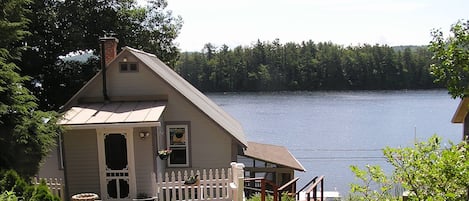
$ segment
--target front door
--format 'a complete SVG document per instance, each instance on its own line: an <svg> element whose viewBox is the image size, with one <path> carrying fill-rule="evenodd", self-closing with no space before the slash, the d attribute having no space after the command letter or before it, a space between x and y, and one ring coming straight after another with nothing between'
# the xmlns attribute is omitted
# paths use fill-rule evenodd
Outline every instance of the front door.
<svg viewBox="0 0 469 201"><path fill-rule="evenodd" d="M99 155L101 192L101 199L106 200L113 200L117 201L122 200L130 200L131 198L135 198L135 185L133 151L133 136L132 129L102 129L98 134Z"/></svg>

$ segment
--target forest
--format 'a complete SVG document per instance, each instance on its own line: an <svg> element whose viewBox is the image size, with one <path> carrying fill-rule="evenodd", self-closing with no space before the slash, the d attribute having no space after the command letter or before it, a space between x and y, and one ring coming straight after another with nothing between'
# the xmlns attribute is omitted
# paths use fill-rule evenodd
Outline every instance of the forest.
<svg viewBox="0 0 469 201"><path fill-rule="evenodd" d="M239 46L232 49L225 45L216 47L210 43L206 44L200 52L183 52L176 63L175 70L197 88L205 92L271 91L310 90L384 90L407 89L423 89L441 87L434 83L429 69L432 54L426 46L404 46L392 47L385 45L362 45L346 47L329 42L321 42L317 43L312 40L299 43L289 42L283 44L277 39L271 42L258 41L249 46Z"/></svg>

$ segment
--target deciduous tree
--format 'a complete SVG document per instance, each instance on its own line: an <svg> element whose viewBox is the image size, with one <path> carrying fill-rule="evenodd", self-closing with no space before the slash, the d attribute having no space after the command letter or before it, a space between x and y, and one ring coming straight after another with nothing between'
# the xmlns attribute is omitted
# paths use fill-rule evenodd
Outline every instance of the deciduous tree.
<svg viewBox="0 0 469 201"><path fill-rule="evenodd" d="M441 30L436 30L432 32L433 39L430 44L429 50L433 52L433 62L431 65L431 72L435 77L435 81L444 84L453 98L459 97L461 98L469 95L469 21L462 21L462 20L451 26L450 32L453 33L446 38Z"/></svg>
<svg viewBox="0 0 469 201"><path fill-rule="evenodd" d="M408 192L408 200L429 201L457 201L469 199L469 145L465 140L456 145L450 142L446 145L442 145L441 138L435 135L426 141L415 143L414 147L396 148L386 147L383 152L386 159L394 168L392 176L386 176L379 166L367 166L367 170L361 170L355 166L351 166L351 170L355 173L356 177L362 181L360 184L351 184L351 190L354 200L397 200L402 194L392 195L390 190L396 185L401 185L403 189Z"/></svg>
<svg viewBox="0 0 469 201"><path fill-rule="evenodd" d="M441 138L435 135L426 142L422 142L416 143L414 147L398 148L385 148L384 154L391 165L395 167L394 175L395 181L401 183L404 188L409 191L409 196L410 200L417 200L421 201L434 200L456 201L463 200L468 200L469 174L469 144L465 141L458 144L454 144L450 142L447 146L442 146Z"/></svg>
<svg viewBox="0 0 469 201"><path fill-rule="evenodd" d="M173 16L171 11L167 10L167 0L150 0L144 5L138 5L136 0L111 0L107 1L85 0L76 1L68 0L34 0L30 6L31 12L27 15L31 20L29 31L31 35L25 38L26 49L19 64L22 68L21 74L33 77L27 86L39 99L39 108L44 109L57 109L81 87L95 74L99 66L95 57L88 61L76 62L69 62L60 58L72 52L76 53L83 52L98 55L99 51L99 37L112 34L119 38L119 47L129 46L155 54L163 61L173 66L178 58L179 53L174 39L177 37L182 26L182 19L178 16ZM61 94L58 98L50 98L55 96Z"/></svg>

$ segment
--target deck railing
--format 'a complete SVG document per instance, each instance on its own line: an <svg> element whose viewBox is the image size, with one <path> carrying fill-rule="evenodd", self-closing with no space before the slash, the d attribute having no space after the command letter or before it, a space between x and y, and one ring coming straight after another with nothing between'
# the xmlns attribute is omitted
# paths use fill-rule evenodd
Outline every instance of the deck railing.
<svg viewBox="0 0 469 201"><path fill-rule="evenodd" d="M312 181L313 183L305 192L306 196L306 200L308 201L312 199L316 201L317 200L323 201L324 199L324 176L320 176L319 178L315 177ZM300 193L298 191L298 199L296 200L301 200L301 198L299 196ZM319 195L319 198L317 194L319 189L320 197ZM318 186L319 184L319 188L318 190Z"/></svg>
<svg viewBox="0 0 469 201"><path fill-rule="evenodd" d="M296 185L297 180L298 181L299 177L297 177L284 184L284 185L280 187L278 186L273 182L266 179L262 177L258 177L256 178L245 178L244 180L246 183L245 189L250 191L250 192L252 196L252 192L255 192L260 194L261 201L265 201L268 193L269 194L273 196L272 197L273 201L281 201L284 192L291 192L294 194L287 194L293 197L294 197Z"/></svg>
<svg viewBox="0 0 469 201"><path fill-rule="evenodd" d="M158 199L167 201L171 200L221 200L219 201L228 200L232 200L239 201L243 199L243 194L244 164L232 163L231 168L211 169L206 170L206 169L194 171L193 170L187 171L167 172L163 175L159 173L156 188L156 192ZM198 175L197 181L193 184L188 185L183 183L190 177L194 177Z"/></svg>
<svg viewBox="0 0 469 201"><path fill-rule="evenodd" d="M65 200L65 195L64 193L65 185L62 180L63 179L53 178L41 178L33 177L32 180L32 184L37 185L39 185L41 180L44 180L46 184L52 193L53 194L57 196L63 201Z"/></svg>

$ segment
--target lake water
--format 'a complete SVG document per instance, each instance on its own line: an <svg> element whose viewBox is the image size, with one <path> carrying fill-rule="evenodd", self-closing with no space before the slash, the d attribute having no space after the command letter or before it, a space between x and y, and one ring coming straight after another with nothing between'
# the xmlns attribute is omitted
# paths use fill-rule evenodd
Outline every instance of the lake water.
<svg viewBox="0 0 469 201"><path fill-rule="evenodd" d="M441 136L445 143L449 140L456 142L460 141L462 136L462 124L451 124L451 119L460 101L451 99L445 90L404 90L400 91L364 91L342 92L297 92L208 94L208 96L242 124L248 140L258 142L286 146L308 171L303 173L296 173L300 178L297 188L300 188L315 176L325 175L325 190L338 190L343 195L348 194L350 182L358 182L349 169L349 165L357 165L362 168L367 164L380 165L389 171L392 170L383 158L382 149L387 146L394 147L411 146L415 140L425 140L434 134Z"/></svg>

